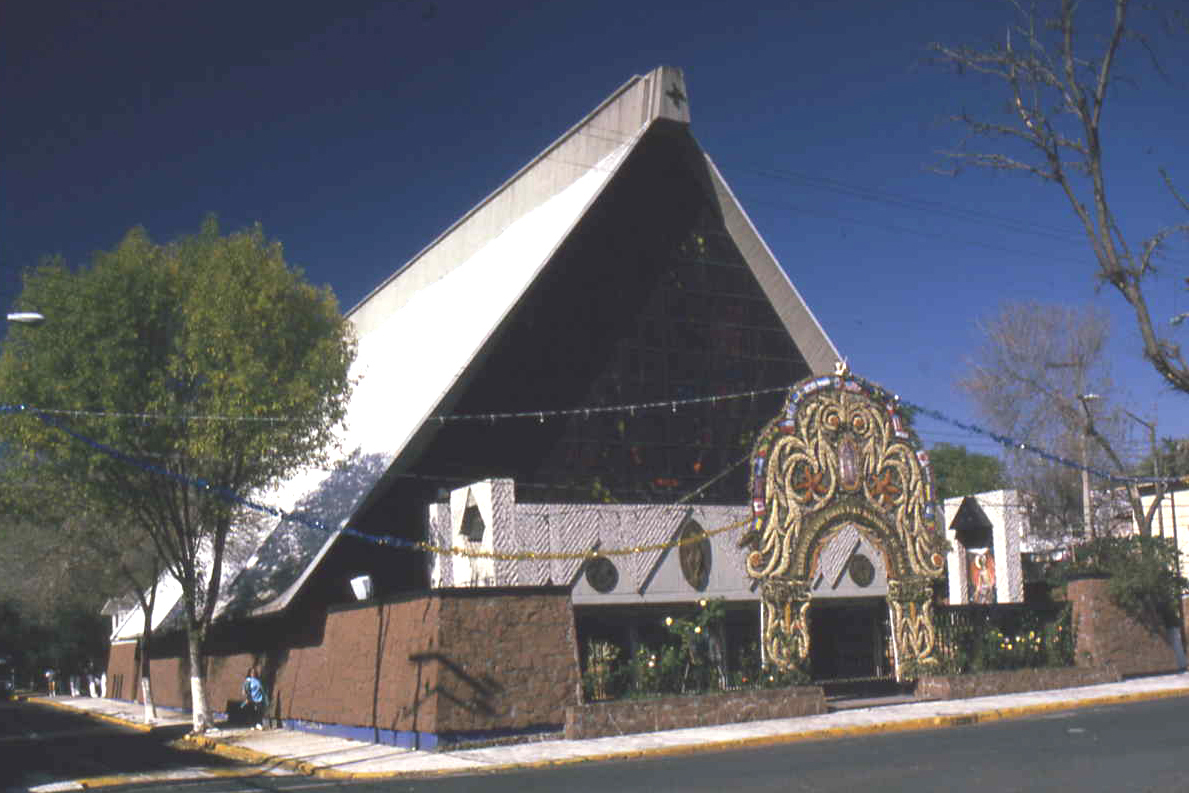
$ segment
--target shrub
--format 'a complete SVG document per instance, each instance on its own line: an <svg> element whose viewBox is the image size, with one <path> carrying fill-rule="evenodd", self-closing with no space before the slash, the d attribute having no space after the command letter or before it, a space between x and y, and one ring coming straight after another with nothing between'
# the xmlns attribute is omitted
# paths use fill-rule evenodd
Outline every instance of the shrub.
<svg viewBox="0 0 1189 793"><path fill-rule="evenodd" d="M1073 576L1083 574L1104 574L1109 576L1108 595L1114 603L1131 616L1157 630L1179 624L1178 605L1181 594L1189 583L1180 573L1179 554L1171 538L1131 536L1127 537L1101 537L1074 547L1068 560L1057 563L1050 571L1050 581L1057 586L1063 585Z"/></svg>

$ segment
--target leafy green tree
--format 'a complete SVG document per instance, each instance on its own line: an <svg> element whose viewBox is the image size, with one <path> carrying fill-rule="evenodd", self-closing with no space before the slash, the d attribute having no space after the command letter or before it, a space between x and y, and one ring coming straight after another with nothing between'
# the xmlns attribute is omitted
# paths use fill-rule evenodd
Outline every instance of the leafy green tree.
<svg viewBox="0 0 1189 793"><path fill-rule="evenodd" d="M936 479L938 499L942 499L1001 489L1004 485L1004 472L1002 463L997 457L968 451L965 446L939 442L929 450L929 456Z"/></svg>
<svg viewBox="0 0 1189 793"><path fill-rule="evenodd" d="M198 233L164 244L153 243L143 229L133 228L113 251L97 253L90 264L75 271L54 259L26 273L17 309L39 311L48 318L41 326L11 328L0 362L0 395L37 408L0 422L0 434L29 466L52 459L41 473L63 490L79 489L93 519L136 528L154 547L167 572L179 582L187 635L195 732L207 728L205 640L215 612L229 536L244 508L233 497L246 497L306 465L322 462L346 410L355 342L330 290L314 288L284 262L280 244L266 239L259 226L223 236L213 218L206 219Z"/></svg>
<svg viewBox="0 0 1189 793"><path fill-rule="evenodd" d="M94 616L107 600L132 593L141 608L140 675L147 724L157 718L150 687L149 664L156 586L163 564L152 542L134 528L94 516L79 488L65 489L59 477L45 475L51 461L39 459L21 466L0 466L0 514L7 518L0 525L0 599L8 597L21 604L32 620L48 620L52 614L71 609ZM106 653L98 653L93 659L99 661Z"/></svg>

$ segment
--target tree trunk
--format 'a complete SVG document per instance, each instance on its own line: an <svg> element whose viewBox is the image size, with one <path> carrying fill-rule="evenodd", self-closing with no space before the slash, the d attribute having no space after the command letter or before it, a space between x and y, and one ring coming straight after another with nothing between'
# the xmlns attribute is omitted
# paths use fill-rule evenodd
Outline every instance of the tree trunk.
<svg viewBox="0 0 1189 793"><path fill-rule="evenodd" d="M206 695L205 656L201 632L196 626L191 626L187 633L188 637L190 677L192 704L192 731L196 734L203 734L210 725Z"/></svg>
<svg viewBox="0 0 1189 793"><path fill-rule="evenodd" d="M155 597L155 592L147 601L142 597L142 612L144 616L144 623L141 639L139 672L142 701L144 705L144 720L147 725L153 723L157 717L151 686L151 666L152 608Z"/></svg>
<svg viewBox="0 0 1189 793"><path fill-rule="evenodd" d="M146 623L145 632L142 636L139 674L142 700L144 705L144 723L149 724L154 722L157 717L154 700L152 695L150 667L150 643L149 639L150 635L149 617L146 617Z"/></svg>

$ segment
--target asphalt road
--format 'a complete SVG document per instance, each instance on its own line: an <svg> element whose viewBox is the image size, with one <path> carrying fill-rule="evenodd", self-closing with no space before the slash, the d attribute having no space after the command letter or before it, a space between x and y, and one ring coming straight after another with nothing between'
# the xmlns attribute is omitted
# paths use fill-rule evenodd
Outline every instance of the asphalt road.
<svg viewBox="0 0 1189 793"><path fill-rule="evenodd" d="M144 734L36 706L0 706L0 768L51 769L52 779L68 779L79 770L93 776L101 765L105 773L202 766L221 769L219 778L113 787L108 790L177 791L184 785L185 793L290 793L412 791L419 793L569 791L663 793L667 791L787 791L923 793L930 791L1066 791L1073 793L1132 791L1189 791L1189 698L1175 698L1108 707L1073 710L1025 719L990 722L971 726L786 744L767 748L576 765L502 773L417 780L333 781L299 776L269 777L254 769L171 749L163 736ZM43 784L51 779L38 775L28 781Z"/></svg>
<svg viewBox="0 0 1189 793"><path fill-rule="evenodd" d="M72 712L30 702L0 699L0 791L96 776L189 771L198 768L234 773L238 764L222 758L173 748L168 743L185 732L185 727L155 730L149 733L97 720Z"/></svg>

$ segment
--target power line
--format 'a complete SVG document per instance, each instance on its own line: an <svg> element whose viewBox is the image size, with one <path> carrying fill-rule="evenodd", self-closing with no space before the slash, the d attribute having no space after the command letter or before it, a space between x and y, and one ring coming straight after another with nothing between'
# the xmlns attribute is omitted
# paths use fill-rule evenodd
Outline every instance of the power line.
<svg viewBox="0 0 1189 793"><path fill-rule="evenodd" d="M830 178L806 174L779 168L750 165L739 169L770 179L853 197L866 201L944 216L985 226L994 225L1004 229L1063 242L1085 243L1084 237L1058 227L991 213L981 209L973 209L893 192L855 185Z"/></svg>

